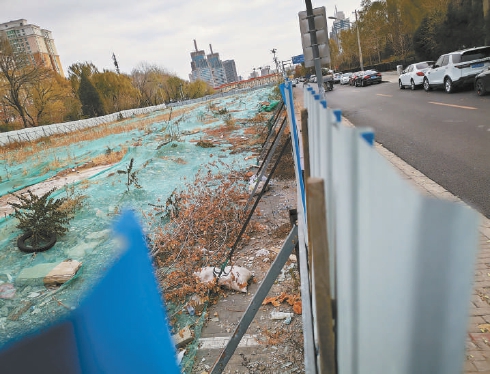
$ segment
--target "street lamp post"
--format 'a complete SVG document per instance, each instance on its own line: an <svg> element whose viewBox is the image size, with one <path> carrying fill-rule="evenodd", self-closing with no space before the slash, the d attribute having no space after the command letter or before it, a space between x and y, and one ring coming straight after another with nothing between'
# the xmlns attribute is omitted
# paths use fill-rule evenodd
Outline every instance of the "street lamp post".
<svg viewBox="0 0 490 374"><path fill-rule="evenodd" d="M337 48L340 54L340 52L339 39L337 30L334 23L332 26L335 35L335 39L337 47ZM340 20L339 18L332 16L331 16L327 18L329 19L336 20ZM335 65L332 60L331 64L334 69L335 69ZM332 59L333 61L333 58Z"/></svg>
<svg viewBox="0 0 490 374"><path fill-rule="evenodd" d="M361 71L364 71L362 55L361 45L360 38L358 21L357 14L357 10L355 10L356 23L357 37L358 41L359 55Z"/></svg>

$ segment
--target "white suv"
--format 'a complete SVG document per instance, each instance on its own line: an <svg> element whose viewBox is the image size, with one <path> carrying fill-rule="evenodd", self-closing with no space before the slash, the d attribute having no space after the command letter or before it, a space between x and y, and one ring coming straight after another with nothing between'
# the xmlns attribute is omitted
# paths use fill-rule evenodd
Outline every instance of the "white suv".
<svg viewBox="0 0 490 374"><path fill-rule="evenodd" d="M474 80L475 76L490 66L490 46L472 48L441 55L434 65L430 69L425 72L425 77L423 83L424 90L427 92L433 88L444 88L447 93L453 93L455 88L474 84Z"/></svg>

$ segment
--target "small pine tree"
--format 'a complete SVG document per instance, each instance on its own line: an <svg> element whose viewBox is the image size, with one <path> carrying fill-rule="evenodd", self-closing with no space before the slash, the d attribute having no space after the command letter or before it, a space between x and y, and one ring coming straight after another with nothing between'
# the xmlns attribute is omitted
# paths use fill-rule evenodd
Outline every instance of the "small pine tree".
<svg viewBox="0 0 490 374"><path fill-rule="evenodd" d="M72 200L68 197L63 197L56 199L49 196L57 189L53 188L41 196L37 196L28 189L27 196L13 194L20 202L8 202L14 209L13 216L19 220L17 227L25 233L32 232L31 241L33 247L49 239L51 234L62 235L68 231L67 227L74 214L75 208L81 204L77 203L75 204L67 204Z"/></svg>
<svg viewBox="0 0 490 374"><path fill-rule="evenodd" d="M80 101L82 104L82 111L84 116L90 117L94 117L101 116L106 114L102 100L99 93L96 88L92 83L85 72L82 72L80 80L80 85L78 90L78 94Z"/></svg>

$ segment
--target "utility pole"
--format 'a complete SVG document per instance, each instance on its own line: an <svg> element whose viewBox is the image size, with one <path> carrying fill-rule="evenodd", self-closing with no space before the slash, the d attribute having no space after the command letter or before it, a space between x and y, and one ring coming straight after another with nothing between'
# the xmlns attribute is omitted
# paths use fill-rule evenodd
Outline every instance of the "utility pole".
<svg viewBox="0 0 490 374"><path fill-rule="evenodd" d="M357 10L355 10L356 25L358 44L359 52L359 56L361 71L364 71L362 54L360 38L359 29L358 19L357 14Z"/></svg>
<svg viewBox="0 0 490 374"><path fill-rule="evenodd" d="M319 51L314 18L312 5L311 0L305 0L307 17L313 56L316 76L317 76L317 80L318 88L321 99L325 98L325 91L323 85L323 78L321 68L321 60L319 55Z"/></svg>

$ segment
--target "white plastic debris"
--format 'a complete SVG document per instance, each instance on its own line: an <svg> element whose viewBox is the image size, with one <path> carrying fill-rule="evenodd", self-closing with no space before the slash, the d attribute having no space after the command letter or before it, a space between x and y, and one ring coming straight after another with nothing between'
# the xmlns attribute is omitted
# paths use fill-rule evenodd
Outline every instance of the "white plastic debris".
<svg viewBox="0 0 490 374"><path fill-rule="evenodd" d="M271 312L271 319L274 320L281 320L294 317L293 316L293 313L284 312L280 312L274 311L275 312Z"/></svg>
<svg viewBox="0 0 490 374"><path fill-rule="evenodd" d="M256 257L267 256L270 254L270 251L266 249L261 249L256 252Z"/></svg>
<svg viewBox="0 0 490 374"><path fill-rule="evenodd" d="M218 285L234 290L241 292L246 293L247 291L248 282L252 276L252 272L244 267L236 266L226 266L218 281ZM220 271L220 269L216 267L206 267L202 268L200 272L195 272L194 275L203 283L215 282L216 278Z"/></svg>
<svg viewBox="0 0 490 374"><path fill-rule="evenodd" d="M179 366L183 358L186 351L185 349L183 350L182 350L178 353L177 358L177 363Z"/></svg>

